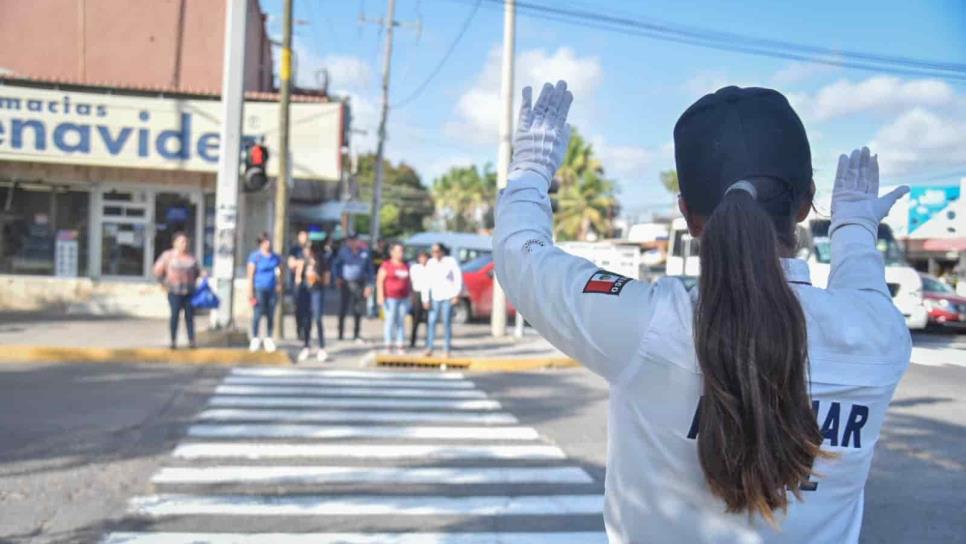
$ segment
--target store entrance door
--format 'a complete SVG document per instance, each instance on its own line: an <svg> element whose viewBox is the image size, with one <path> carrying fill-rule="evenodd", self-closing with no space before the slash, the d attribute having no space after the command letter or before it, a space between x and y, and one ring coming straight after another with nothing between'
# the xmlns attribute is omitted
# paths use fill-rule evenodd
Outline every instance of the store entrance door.
<svg viewBox="0 0 966 544"><path fill-rule="evenodd" d="M194 194L190 193L158 192L155 196L155 214L154 257L155 261L165 250L172 248L173 238L176 233L182 232L188 235L191 249L196 255L200 255L198 248L201 241L198 236L198 228L199 224L197 220L198 205Z"/></svg>
<svg viewBox="0 0 966 544"><path fill-rule="evenodd" d="M148 266L145 243L150 216L148 215L150 195L144 191L127 191L109 190L102 195L101 218L101 273L106 276L123 277L143 277Z"/></svg>

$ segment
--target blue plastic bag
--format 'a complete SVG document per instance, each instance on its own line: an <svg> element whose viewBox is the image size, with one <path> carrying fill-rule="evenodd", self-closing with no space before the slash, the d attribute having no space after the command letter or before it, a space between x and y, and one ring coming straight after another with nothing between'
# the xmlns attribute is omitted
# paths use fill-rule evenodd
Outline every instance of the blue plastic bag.
<svg viewBox="0 0 966 544"><path fill-rule="evenodd" d="M191 300L191 304L194 308L203 309L211 309L218 308L220 301L218 297L214 292L209 285L207 278L203 278L195 291Z"/></svg>

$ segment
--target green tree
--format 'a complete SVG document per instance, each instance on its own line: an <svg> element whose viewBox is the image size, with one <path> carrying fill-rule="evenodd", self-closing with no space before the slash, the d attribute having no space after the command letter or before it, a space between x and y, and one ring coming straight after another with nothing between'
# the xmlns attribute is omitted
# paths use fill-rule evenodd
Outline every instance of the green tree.
<svg viewBox="0 0 966 544"><path fill-rule="evenodd" d="M592 232L606 237L612 229L612 219L616 215L618 207L615 195L615 183L605 178L604 167L589 143L574 128L564 158L564 162L555 176L560 186L557 201L554 230L557 237L562 240L587 240Z"/></svg>
<svg viewBox="0 0 966 544"><path fill-rule="evenodd" d="M462 232L471 232L485 228L492 228L493 224L492 212L496 193L496 174L491 165L487 163L481 171L477 166L454 166L433 182L431 191L436 209L447 230Z"/></svg>
<svg viewBox="0 0 966 544"><path fill-rule="evenodd" d="M680 191L680 189L676 170L669 170L660 172L660 180L665 189L671 193L677 195Z"/></svg>
<svg viewBox="0 0 966 544"><path fill-rule="evenodd" d="M424 230L426 226L426 220L432 216L434 211L432 198L428 189L424 186L418 173L403 161L394 166L389 160L384 160L384 179L380 215L381 233L383 237L393 238ZM359 196L362 201L371 202L374 184L376 158L374 153L359 155L356 181L359 187ZM368 230L369 221L368 217L358 217L357 226L360 230Z"/></svg>

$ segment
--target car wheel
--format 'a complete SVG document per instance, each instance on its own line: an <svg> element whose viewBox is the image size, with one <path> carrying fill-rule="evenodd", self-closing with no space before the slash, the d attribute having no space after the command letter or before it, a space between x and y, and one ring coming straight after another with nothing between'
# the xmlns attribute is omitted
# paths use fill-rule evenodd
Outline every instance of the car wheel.
<svg viewBox="0 0 966 544"><path fill-rule="evenodd" d="M461 324L465 324L470 322L472 318L472 308L471 310L470 300L462 299L459 304L454 307L452 319L454 323Z"/></svg>

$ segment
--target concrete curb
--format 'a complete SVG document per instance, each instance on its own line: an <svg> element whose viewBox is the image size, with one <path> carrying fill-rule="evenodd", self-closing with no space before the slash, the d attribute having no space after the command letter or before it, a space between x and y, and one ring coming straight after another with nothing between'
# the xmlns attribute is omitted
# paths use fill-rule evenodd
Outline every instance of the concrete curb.
<svg viewBox="0 0 966 544"><path fill-rule="evenodd" d="M580 363L570 358L557 356L543 357L507 357L503 358L481 357L458 357L450 358L379 354L374 359L374 365L380 367L437 368L454 369L483 372L521 372L551 369L580 367Z"/></svg>
<svg viewBox="0 0 966 544"><path fill-rule="evenodd" d="M252 352L242 349L220 348L207 348L170 350L165 348L108 348L86 347L59 347L16 345L0 347L0 363L161 363L191 365L291 365L291 360L287 352L280 350L273 353L261 352Z"/></svg>

